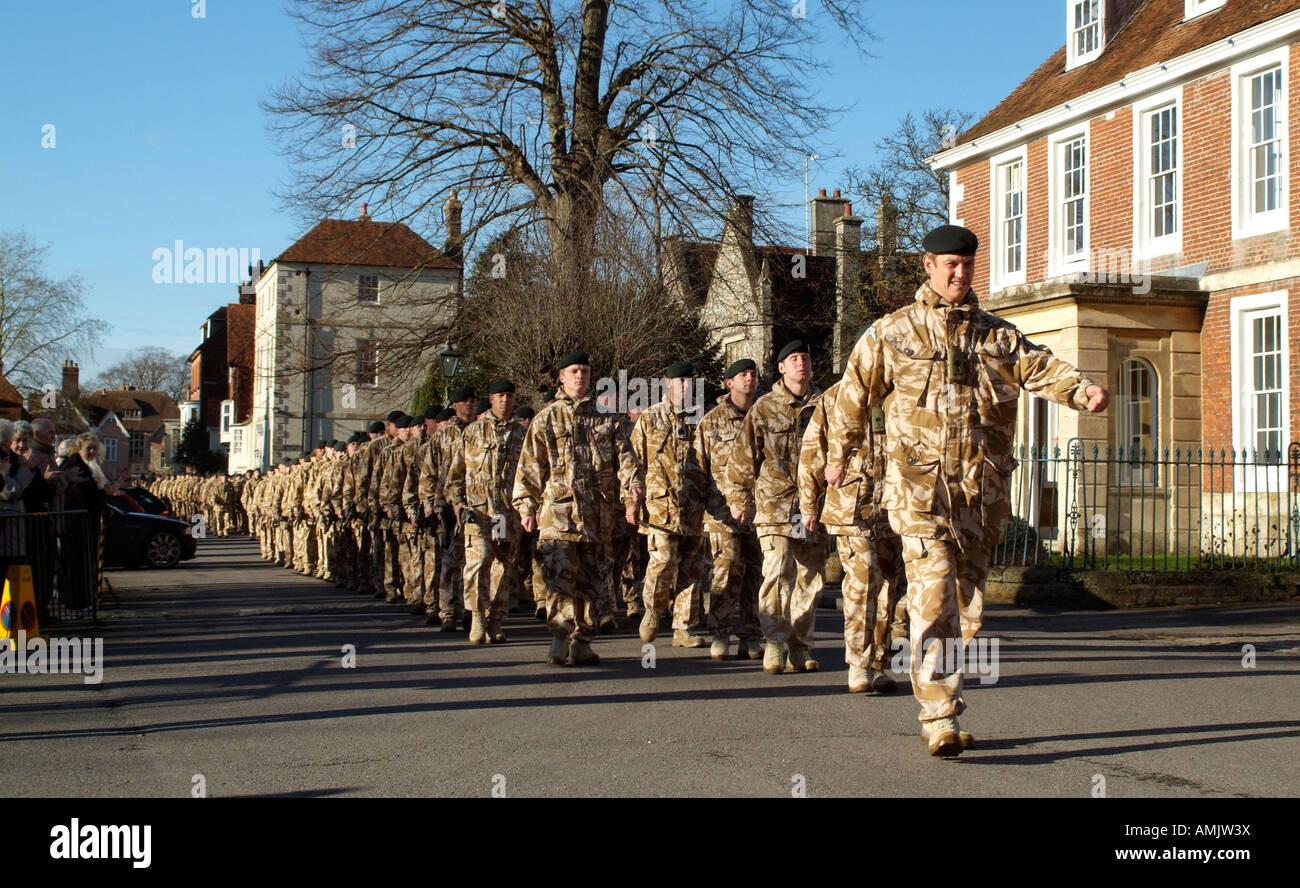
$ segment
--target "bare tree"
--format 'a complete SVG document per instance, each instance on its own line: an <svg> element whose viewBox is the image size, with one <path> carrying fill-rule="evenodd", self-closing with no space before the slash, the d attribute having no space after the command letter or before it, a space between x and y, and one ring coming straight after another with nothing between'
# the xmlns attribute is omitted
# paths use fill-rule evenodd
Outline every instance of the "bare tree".
<svg viewBox="0 0 1300 888"><path fill-rule="evenodd" d="M0 362L7 377L17 386L31 390L61 383L61 370L64 359L91 355L112 327L106 321L88 316L83 299L87 288L75 275L58 281L48 277L43 268L48 246L39 246L23 232L0 233Z"/></svg>
<svg viewBox="0 0 1300 888"><path fill-rule="evenodd" d="M661 282L656 263L656 242L636 219L607 210L596 223L594 266L578 282L555 279L555 267L544 262L545 245L529 241L526 229L515 229L498 237L483 252L467 283L462 348L470 358L472 374L483 380L501 375L517 382L522 400L555 383L556 359L577 348L588 352L597 376L624 371L631 377L656 377L675 359L691 359L702 377L720 369L715 350L693 307L682 305Z"/></svg>
<svg viewBox="0 0 1300 888"><path fill-rule="evenodd" d="M190 378L187 356L171 352L157 346L145 346L132 351L121 361L105 369L88 384L88 388L116 389L125 386L144 391L162 391L178 403L187 400Z"/></svg>
<svg viewBox="0 0 1300 888"><path fill-rule="evenodd" d="M761 207L773 188L796 177L814 136L834 110L819 104L813 86L833 55L815 50L819 34L846 33L860 50L870 36L861 26L866 0L825 0L810 9L803 0L738 0L720 5L693 0L528 0L295 0L294 12L313 44L311 74L278 90L267 104L286 153L297 161L298 178L287 195L312 219L367 199L420 230L440 225L437 209L449 191L459 190L466 202L465 239L472 248L476 233L500 223L538 225L546 232L541 245L557 286L578 286L596 263L596 221L611 198L654 194L653 215L664 214L689 234L707 219L711 230L739 191L759 195ZM650 209L630 200L645 227L654 228ZM776 221L765 213L755 220L760 229Z"/></svg>
<svg viewBox="0 0 1300 888"><path fill-rule="evenodd" d="M911 114L905 116L895 131L874 144L879 158L866 169L854 168L847 171L848 191L859 205L873 209L893 205L891 232L878 232L879 214L868 212L863 228L864 239L890 252L917 253L925 233L948 221L949 187L947 175L933 169L928 161L935 154L951 145L976 116L972 113L948 109L923 111L919 119Z"/></svg>

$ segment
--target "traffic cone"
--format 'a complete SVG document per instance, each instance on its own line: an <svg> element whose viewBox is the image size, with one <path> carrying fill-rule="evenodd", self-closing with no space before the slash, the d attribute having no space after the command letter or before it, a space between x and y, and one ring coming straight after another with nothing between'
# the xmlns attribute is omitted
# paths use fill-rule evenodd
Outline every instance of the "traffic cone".
<svg viewBox="0 0 1300 888"><path fill-rule="evenodd" d="M31 570L30 565L15 565L10 567L4 581L3 594L0 598L0 638L12 649L16 649L15 638L21 629L29 639L40 634Z"/></svg>

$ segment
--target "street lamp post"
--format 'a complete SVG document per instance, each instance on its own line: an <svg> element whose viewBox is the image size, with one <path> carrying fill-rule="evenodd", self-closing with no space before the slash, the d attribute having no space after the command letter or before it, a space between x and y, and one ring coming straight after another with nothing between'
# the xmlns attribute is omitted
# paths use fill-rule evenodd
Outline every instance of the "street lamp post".
<svg viewBox="0 0 1300 888"><path fill-rule="evenodd" d="M444 389L445 400L450 404L450 385L457 372L461 360L463 356L452 344L450 336L448 336L445 347L438 355L440 370L445 382Z"/></svg>

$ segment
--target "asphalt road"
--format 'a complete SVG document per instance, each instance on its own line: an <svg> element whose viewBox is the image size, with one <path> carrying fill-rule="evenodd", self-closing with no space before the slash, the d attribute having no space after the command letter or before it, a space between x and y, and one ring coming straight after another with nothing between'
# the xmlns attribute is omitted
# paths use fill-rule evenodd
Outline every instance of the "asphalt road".
<svg viewBox="0 0 1300 888"><path fill-rule="evenodd" d="M820 674L765 676L755 661L712 662L705 649L673 649L662 634L649 669L633 625L598 641L599 667L557 668L542 664L549 636L529 614L509 619L509 645L470 647L464 634L444 635L402 609L264 564L251 539L203 540L198 558L174 570L109 573L123 606L104 612L100 627L58 626L54 635L104 638L104 680L89 686L77 675L0 674L0 796L187 796L200 784L208 795L526 796L786 796L801 790L809 796L1092 796L1103 784L1107 797L1300 795L1300 605L1081 612L988 608L983 635L999 640L998 682L968 684L963 728L976 734L978 748L950 761L926 756L905 675L897 696L848 695L838 610L820 610L816 640ZM1243 665L1243 645L1254 646L1254 668ZM355 646L355 667L342 665L347 645Z"/></svg>

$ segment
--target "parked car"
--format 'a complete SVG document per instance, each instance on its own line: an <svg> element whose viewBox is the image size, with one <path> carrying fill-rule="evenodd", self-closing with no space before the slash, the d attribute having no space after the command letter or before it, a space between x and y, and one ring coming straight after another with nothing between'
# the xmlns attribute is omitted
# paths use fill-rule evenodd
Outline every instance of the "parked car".
<svg viewBox="0 0 1300 888"><path fill-rule="evenodd" d="M143 563L156 568L170 568L195 556L198 547L187 522L164 516L138 511L138 507L129 497L119 494L108 501L104 518L104 561L130 569Z"/></svg>
<svg viewBox="0 0 1300 888"><path fill-rule="evenodd" d="M129 511L158 515L165 517L177 518L170 504L165 500L158 498L146 488L132 485L122 489L121 494L132 507Z"/></svg>

